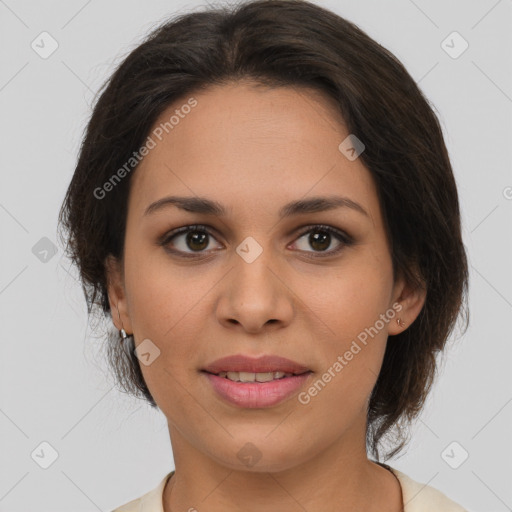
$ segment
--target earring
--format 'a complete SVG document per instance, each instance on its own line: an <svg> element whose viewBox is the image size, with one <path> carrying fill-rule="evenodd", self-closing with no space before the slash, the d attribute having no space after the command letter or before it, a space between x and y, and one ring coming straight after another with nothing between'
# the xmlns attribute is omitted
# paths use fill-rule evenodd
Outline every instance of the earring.
<svg viewBox="0 0 512 512"><path fill-rule="evenodd" d="M119 330L121 337L121 343L122 343L130 336L128 336L123 328L121 328L120 332Z"/></svg>
<svg viewBox="0 0 512 512"><path fill-rule="evenodd" d="M130 357L134 350L133 339L133 335L127 335L123 327L119 332L120 332L121 338L120 343L121 345L123 350L128 357Z"/></svg>
<svg viewBox="0 0 512 512"><path fill-rule="evenodd" d="M116 309L118 313L118 317L122 327L121 328L119 332L121 336L120 344L121 344L125 353L130 354L132 351L134 347L132 345L133 339L133 335L127 335L126 331L124 329L117 304L116 305ZM128 347L127 349L127 345L131 345Z"/></svg>
<svg viewBox="0 0 512 512"><path fill-rule="evenodd" d="M398 325L402 327L404 327L407 325L400 319L402 318L397 318L397 320L396 320Z"/></svg>

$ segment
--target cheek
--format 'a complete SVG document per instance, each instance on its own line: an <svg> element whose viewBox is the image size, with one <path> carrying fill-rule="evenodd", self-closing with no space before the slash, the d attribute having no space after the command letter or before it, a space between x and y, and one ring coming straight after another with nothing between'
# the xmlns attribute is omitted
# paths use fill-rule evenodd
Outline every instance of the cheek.
<svg viewBox="0 0 512 512"><path fill-rule="evenodd" d="M356 408L360 407L372 389L380 371L388 337L388 326L394 319L394 310L389 308L389 300L392 288L392 271L390 262L378 262L373 251L362 252L327 280L317 281L318 286L312 286L310 281L308 290L302 289L301 296L308 297L306 303L312 320L310 332L322 332L320 343L323 365L319 377L324 381L315 386L319 391L312 390L313 394L323 395L319 402L335 402ZM329 392L323 391L325 385Z"/></svg>
<svg viewBox="0 0 512 512"><path fill-rule="evenodd" d="M189 267L175 265L165 253L163 248L145 248L142 244L127 244L125 267L125 275L129 309L134 331L147 338L150 332L157 339L161 341L187 321L189 311L201 306L201 296L205 295L206 288L198 285L199 277L193 277L194 271Z"/></svg>
<svg viewBox="0 0 512 512"><path fill-rule="evenodd" d="M147 386L158 405L165 411L168 418L176 418L197 415L197 419L202 419L200 411L196 411L197 404L187 390L190 377L197 369L197 363L201 340L205 339L204 326L208 304L206 294L213 284L208 285L197 277L191 277L189 272L182 272L168 262L163 262L161 257L150 257L144 259L144 266L139 262L139 258L133 257L131 261L126 261L125 272L129 303L130 317L138 345L148 338L157 348L157 356L150 365L140 364L140 368Z"/></svg>
<svg viewBox="0 0 512 512"><path fill-rule="evenodd" d="M359 333L372 326L389 307L389 301L393 285L391 263L379 262L372 251L360 252L345 262L336 270L330 270L325 279L303 281L299 294L310 311L312 316L317 318L324 326L322 332L336 344L345 343L357 337Z"/></svg>
<svg viewBox="0 0 512 512"><path fill-rule="evenodd" d="M137 344L148 338L160 351L159 356L151 366L140 366L149 387L157 385L160 379L164 382L172 381L171 376L165 373L164 368L177 378L193 367L197 360L198 341L202 339L201 334L205 320L207 302L204 297L212 286L197 277L191 279L190 270L185 272L174 266L163 256L153 253L144 255L131 252L132 258L125 261L125 276L130 317Z"/></svg>

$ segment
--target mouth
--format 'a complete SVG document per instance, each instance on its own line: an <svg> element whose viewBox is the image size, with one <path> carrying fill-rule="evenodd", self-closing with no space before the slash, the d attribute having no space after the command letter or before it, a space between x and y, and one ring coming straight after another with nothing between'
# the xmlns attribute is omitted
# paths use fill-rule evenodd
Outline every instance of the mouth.
<svg viewBox="0 0 512 512"><path fill-rule="evenodd" d="M283 357L275 355L264 355L256 358L241 354L237 354L218 359L205 367L201 371L238 382L267 382L280 379L304 374L312 370L304 365Z"/></svg>
<svg viewBox="0 0 512 512"><path fill-rule="evenodd" d="M210 372L203 370L207 373L230 380L234 382L263 383L301 375L308 373L311 373L311 370L292 372L274 371L266 372L255 372L233 371Z"/></svg>
<svg viewBox="0 0 512 512"><path fill-rule="evenodd" d="M225 402L237 407L258 409L276 406L285 401L307 384L313 371L308 367L286 358L274 355L264 355L256 358L238 354L219 359L201 369L201 373L207 378L206 382L219 398Z"/></svg>

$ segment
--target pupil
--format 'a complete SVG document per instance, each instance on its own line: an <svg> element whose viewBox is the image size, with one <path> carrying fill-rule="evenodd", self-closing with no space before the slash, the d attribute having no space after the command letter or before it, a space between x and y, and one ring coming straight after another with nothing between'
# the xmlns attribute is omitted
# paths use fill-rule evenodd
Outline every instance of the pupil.
<svg viewBox="0 0 512 512"><path fill-rule="evenodd" d="M330 234L322 231L319 231L314 234L310 234L309 240L312 247L320 251L324 251L328 248L330 244L329 240ZM314 247L319 243L320 247ZM317 233L321 233L320 235Z"/></svg>
<svg viewBox="0 0 512 512"><path fill-rule="evenodd" d="M208 246L207 239L207 233L204 233L196 231L194 232L189 232L187 235L187 243L189 247L194 250L201 250ZM198 243L200 247L194 247L194 243Z"/></svg>

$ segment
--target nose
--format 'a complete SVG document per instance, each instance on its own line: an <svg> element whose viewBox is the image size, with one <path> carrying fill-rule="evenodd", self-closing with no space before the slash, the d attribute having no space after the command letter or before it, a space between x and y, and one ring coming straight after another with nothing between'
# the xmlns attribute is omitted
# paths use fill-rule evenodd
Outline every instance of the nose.
<svg viewBox="0 0 512 512"><path fill-rule="evenodd" d="M259 257L250 263L237 255L234 261L234 266L223 281L219 299L217 303L217 316L220 323L229 328L236 327L249 333L255 334L265 330L273 330L282 328L289 325L294 315L294 297L283 269L276 260L272 258L270 249L265 249Z"/></svg>

